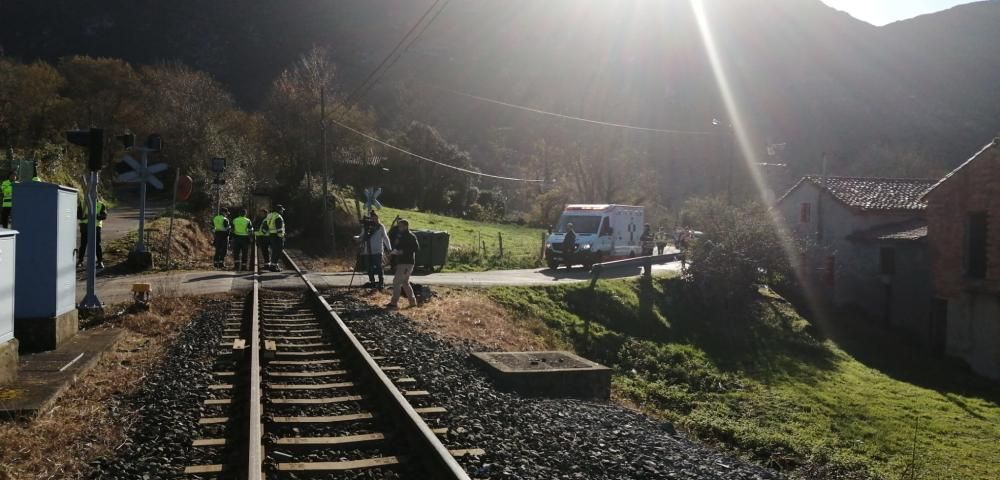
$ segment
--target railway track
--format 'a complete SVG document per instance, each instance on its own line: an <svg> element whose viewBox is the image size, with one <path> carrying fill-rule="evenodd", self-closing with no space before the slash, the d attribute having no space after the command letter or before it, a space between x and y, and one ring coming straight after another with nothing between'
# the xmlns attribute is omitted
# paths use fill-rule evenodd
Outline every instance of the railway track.
<svg viewBox="0 0 1000 480"><path fill-rule="evenodd" d="M285 258L306 286L306 294L262 290L260 274L254 267L252 292L244 302L231 302L219 354L215 364L215 384L210 385L199 424L201 436L192 442L192 463L183 471L187 478L261 479L266 478L374 478L469 479L454 457L481 454L479 449L447 449L442 441L449 434L439 418L447 411L435 405L431 393L419 389L417 380L406 376L403 359L378 350L367 339L358 339L286 252Z"/></svg>

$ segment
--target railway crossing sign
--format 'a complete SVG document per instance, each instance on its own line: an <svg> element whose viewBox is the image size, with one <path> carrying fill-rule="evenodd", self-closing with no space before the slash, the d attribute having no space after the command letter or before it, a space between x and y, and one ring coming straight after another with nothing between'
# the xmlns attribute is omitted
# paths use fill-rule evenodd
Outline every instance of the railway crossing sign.
<svg viewBox="0 0 1000 480"><path fill-rule="evenodd" d="M381 209L382 207L381 203L376 199L383 191L381 187L374 188L370 187L364 190L366 199L365 206L365 212L370 212L373 208L377 209Z"/></svg>
<svg viewBox="0 0 1000 480"><path fill-rule="evenodd" d="M123 160L133 171L122 174L118 176L118 180L122 182L135 183L145 183L159 190L163 190L164 184L154 175L168 169L168 165L162 162L146 166L145 155L143 155L143 162L141 163L133 158L129 155L124 155Z"/></svg>

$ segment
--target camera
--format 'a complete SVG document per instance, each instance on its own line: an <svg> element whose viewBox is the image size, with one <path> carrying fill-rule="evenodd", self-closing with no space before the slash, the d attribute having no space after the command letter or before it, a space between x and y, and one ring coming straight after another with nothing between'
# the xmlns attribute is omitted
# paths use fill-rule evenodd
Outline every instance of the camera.
<svg viewBox="0 0 1000 480"><path fill-rule="evenodd" d="M378 223L368 216L364 216L362 220L363 231L366 238L370 238L374 233L378 225Z"/></svg>

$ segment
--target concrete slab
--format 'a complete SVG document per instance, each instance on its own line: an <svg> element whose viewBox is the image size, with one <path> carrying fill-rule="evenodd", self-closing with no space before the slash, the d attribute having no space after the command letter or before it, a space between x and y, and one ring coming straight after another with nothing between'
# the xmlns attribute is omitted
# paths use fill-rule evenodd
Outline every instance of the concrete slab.
<svg viewBox="0 0 1000 480"><path fill-rule="evenodd" d="M15 338L4 342L0 342L0 385L12 382L17 379L17 370L19 358L18 346L18 340Z"/></svg>
<svg viewBox="0 0 1000 480"><path fill-rule="evenodd" d="M97 364L103 354L113 348L123 333L121 329L104 328L81 332L63 344L56 350L21 356L18 368L17 381L0 387L0 419L32 417L49 409L63 392L83 374Z"/></svg>
<svg viewBox="0 0 1000 480"><path fill-rule="evenodd" d="M252 284L249 273L218 270L170 272L112 277L97 277L97 295L104 304L132 302L131 286L135 283L150 283L153 288L153 298L165 296L185 296L248 290ZM590 281L590 273L580 268L570 270L562 269L554 271L543 269L506 270L500 271L435 273L410 277L413 283L442 286L488 287L499 286L526 286L549 285L558 283ZM367 282L367 275L359 273L352 276L351 272L310 272L306 275L320 290L335 287L359 286ZM304 288L304 284L290 269L279 272L262 272L261 277L263 287L278 290L296 290ZM602 279L625 278L640 275L640 268L619 268L606 270L602 275ZM676 272L680 270L680 261L663 265L654 265L654 272ZM77 299L81 300L85 292L85 281L77 284ZM393 275L386 275L386 284L391 285Z"/></svg>
<svg viewBox="0 0 1000 480"><path fill-rule="evenodd" d="M567 351L539 351L537 352L477 352L472 354L499 387L519 392L526 395L591 398L607 400L610 396L611 369Z"/></svg>
<svg viewBox="0 0 1000 480"><path fill-rule="evenodd" d="M15 318L15 335L20 343L19 352L24 353L54 350L77 334L79 327L79 321L78 310L74 308L64 314L49 318Z"/></svg>
<svg viewBox="0 0 1000 480"><path fill-rule="evenodd" d="M411 283L441 286L487 287L504 286L541 286L565 283L591 281L591 273L581 268L575 268L570 270L564 269L554 270L542 269L505 270L481 272L455 272L435 273L411 276ZM311 272L306 275L319 289L334 287L345 287L352 284L350 272ZM635 277L641 275L641 269L637 267L608 269L601 276L601 280ZM280 277L273 277L274 283L269 288L299 288L294 282L302 283L296 278L283 272ZM653 273L680 272L681 262L672 262L667 264L653 266ZM353 286L359 286L367 282L367 275L358 272L353 279ZM393 275L386 275L385 280L387 285L391 285Z"/></svg>
<svg viewBox="0 0 1000 480"><path fill-rule="evenodd" d="M218 270L209 271L193 271L169 272L139 275L132 275L113 277L98 277L96 285L96 290L99 298L104 304L127 303L132 301L132 285L136 283L150 283L153 289L153 298L168 296L186 296L228 292L234 289L234 282L238 279L248 276L244 273ZM77 300L81 300L86 290L86 282L77 282Z"/></svg>

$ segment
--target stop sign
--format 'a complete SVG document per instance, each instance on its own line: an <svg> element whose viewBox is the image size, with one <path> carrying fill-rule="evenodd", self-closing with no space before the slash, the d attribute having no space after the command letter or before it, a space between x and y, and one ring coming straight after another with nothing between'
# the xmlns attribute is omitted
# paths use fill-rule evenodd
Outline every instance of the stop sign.
<svg viewBox="0 0 1000 480"><path fill-rule="evenodd" d="M177 195L177 199L183 201L187 200L190 196L193 190L193 181L191 177L186 175L180 177L178 183L176 187Z"/></svg>

